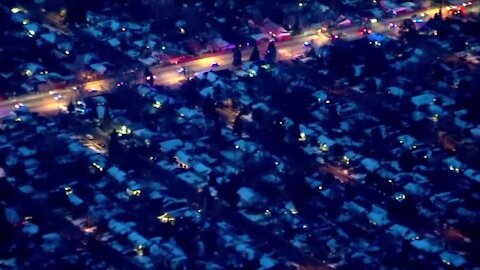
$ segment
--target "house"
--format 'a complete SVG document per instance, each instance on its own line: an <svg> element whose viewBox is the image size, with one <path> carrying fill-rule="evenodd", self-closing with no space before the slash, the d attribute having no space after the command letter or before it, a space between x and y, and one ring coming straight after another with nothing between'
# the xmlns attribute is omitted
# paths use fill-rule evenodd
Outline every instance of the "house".
<svg viewBox="0 0 480 270"><path fill-rule="evenodd" d="M107 171L108 175L109 175L119 183L121 183L126 180L126 173L121 170L115 166L111 166Z"/></svg>
<svg viewBox="0 0 480 270"><path fill-rule="evenodd" d="M174 157L175 161L177 162L179 167L183 169L188 169L191 167L193 160L191 156L184 151L182 150L178 151L177 151Z"/></svg>
<svg viewBox="0 0 480 270"><path fill-rule="evenodd" d="M208 182L192 172L188 171L176 175L181 180L197 190L202 189L207 183Z"/></svg>
<svg viewBox="0 0 480 270"><path fill-rule="evenodd" d="M367 215L368 218L371 224L378 226L384 226L391 222L389 221L388 216L388 212L384 209L376 205L374 205L373 204L372 209Z"/></svg>
<svg viewBox="0 0 480 270"><path fill-rule="evenodd" d="M178 139L169 139L171 140L164 141L159 143L160 147L160 150L165 153L177 150L181 148L184 144L182 140Z"/></svg>
<svg viewBox="0 0 480 270"><path fill-rule="evenodd" d="M362 159L361 163L365 168L367 171L372 172L380 168L380 165L378 161L374 159L370 158L365 158L363 159Z"/></svg>
<svg viewBox="0 0 480 270"><path fill-rule="evenodd" d="M447 265L452 266L456 268L460 268L466 264L468 262L467 261L464 256L457 252L453 251L444 251L439 255L443 262Z"/></svg>
<svg viewBox="0 0 480 270"><path fill-rule="evenodd" d="M258 193L251 188L247 187L242 187L237 190L237 194L239 195L240 199L238 203L239 208L240 207L245 206L253 206L259 203L263 202L263 197Z"/></svg>
<svg viewBox="0 0 480 270"><path fill-rule="evenodd" d="M324 135L320 135L317 139L317 143L318 143L321 150L325 152L329 152L328 151L332 146L336 144L337 143L333 140Z"/></svg>
<svg viewBox="0 0 480 270"><path fill-rule="evenodd" d="M286 40L291 38L291 34L285 29L281 26L275 23L268 19L265 19L260 27L263 33L271 36L281 41Z"/></svg>

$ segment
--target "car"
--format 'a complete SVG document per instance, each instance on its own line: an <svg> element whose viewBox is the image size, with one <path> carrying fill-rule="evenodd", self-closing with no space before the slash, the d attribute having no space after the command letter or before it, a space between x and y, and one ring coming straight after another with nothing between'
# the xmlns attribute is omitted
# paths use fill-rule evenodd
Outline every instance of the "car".
<svg viewBox="0 0 480 270"><path fill-rule="evenodd" d="M398 27L398 25L394 23L389 23L389 27L390 29L394 29Z"/></svg>
<svg viewBox="0 0 480 270"><path fill-rule="evenodd" d="M122 81L121 81L117 83L117 87L121 87L126 85L126 82Z"/></svg>
<svg viewBox="0 0 480 270"><path fill-rule="evenodd" d="M345 34L341 33L334 33L330 35L330 38L332 41L341 39L341 38L345 37Z"/></svg>
<svg viewBox="0 0 480 270"><path fill-rule="evenodd" d="M463 9L461 7L455 6L449 6L448 9L449 14L452 15L462 15L463 13Z"/></svg>
<svg viewBox="0 0 480 270"><path fill-rule="evenodd" d="M17 109L24 108L25 107L24 103L18 102L20 103L17 103L13 106Z"/></svg>
<svg viewBox="0 0 480 270"><path fill-rule="evenodd" d="M96 93L98 90L95 88L91 88L86 90L88 91L86 92L92 93Z"/></svg>
<svg viewBox="0 0 480 270"><path fill-rule="evenodd" d="M411 18L414 23L421 23L423 22L423 18L416 16L418 15L413 15Z"/></svg>
<svg viewBox="0 0 480 270"><path fill-rule="evenodd" d="M86 138L90 140L93 140L94 139L93 135L89 134L86 134L85 137Z"/></svg>
<svg viewBox="0 0 480 270"><path fill-rule="evenodd" d="M360 30L360 34L363 35L368 35L372 33L372 30L368 28L363 28Z"/></svg>
<svg viewBox="0 0 480 270"><path fill-rule="evenodd" d="M48 92L50 95L54 95L58 93L56 90L51 90Z"/></svg>
<svg viewBox="0 0 480 270"><path fill-rule="evenodd" d="M55 100L57 101L63 99L63 96L60 94L56 94L54 97Z"/></svg>
<svg viewBox="0 0 480 270"><path fill-rule="evenodd" d="M186 68L182 67L181 67L176 71L180 74L181 73L185 73L186 72Z"/></svg>
<svg viewBox="0 0 480 270"><path fill-rule="evenodd" d="M220 66L218 62L214 61L213 61L211 65L211 70L213 70L219 67Z"/></svg>

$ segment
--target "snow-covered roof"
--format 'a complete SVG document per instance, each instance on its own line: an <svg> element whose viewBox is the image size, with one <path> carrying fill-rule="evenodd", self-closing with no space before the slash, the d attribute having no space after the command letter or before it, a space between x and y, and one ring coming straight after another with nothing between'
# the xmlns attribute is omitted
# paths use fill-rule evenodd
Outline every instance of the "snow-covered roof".
<svg viewBox="0 0 480 270"><path fill-rule="evenodd" d="M217 80L218 76L212 72L207 72L207 74L206 79L211 82L213 83L214 82Z"/></svg>
<svg viewBox="0 0 480 270"><path fill-rule="evenodd" d="M435 96L429 93L425 93L427 94L418 95L411 98L411 101L414 105L418 107L424 105L428 105L434 102Z"/></svg>
<svg viewBox="0 0 480 270"><path fill-rule="evenodd" d="M406 240L416 240L418 239L418 235L407 227L399 224L395 224L391 226L387 231L392 234L392 235L401 237Z"/></svg>
<svg viewBox="0 0 480 270"><path fill-rule="evenodd" d="M439 255L442 260L445 264L454 266L455 267L460 267L467 263L466 259L463 256L456 252L452 251L444 251Z"/></svg>
<svg viewBox="0 0 480 270"><path fill-rule="evenodd" d="M411 245L415 247L416 248L429 253L436 253L440 251L441 251L441 246L437 243L433 241L433 240L429 238L424 238L426 239L415 240L411 242Z"/></svg>
<svg viewBox="0 0 480 270"><path fill-rule="evenodd" d="M139 245L146 246L148 242L148 240L141 235L139 234L135 231L132 231L128 236L128 240L130 240L133 244L137 246Z"/></svg>
<svg viewBox="0 0 480 270"><path fill-rule="evenodd" d="M96 38L101 38L102 36L103 35L101 31L96 28L92 26L93 27L84 28L83 31L87 32L87 33Z"/></svg>
<svg viewBox="0 0 480 270"><path fill-rule="evenodd" d="M120 183L126 180L126 173L121 170L115 166L111 166L107 171L107 172L109 175Z"/></svg>
<svg viewBox="0 0 480 270"><path fill-rule="evenodd" d="M189 119L194 118L192 117L198 116L199 113L195 110L184 107L182 107L177 111L181 116L186 118Z"/></svg>
<svg viewBox="0 0 480 270"><path fill-rule="evenodd" d="M480 183L480 172L474 169L467 169L464 171L464 175L470 179L476 181L478 183Z"/></svg>
<svg viewBox="0 0 480 270"><path fill-rule="evenodd" d="M29 222L23 226L22 231L23 233L28 235L30 236L34 235L39 231L39 227L37 225L30 222Z"/></svg>
<svg viewBox="0 0 480 270"><path fill-rule="evenodd" d="M361 162L361 163L365 168L367 170L371 172L372 172L380 168L380 165L378 161L374 159L368 158L364 158Z"/></svg>
<svg viewBox="0 0 480 270"><path fill-rule="evenodd" d="M206 181L202 179L202 178L191 172L185 172L177 175L178 178L192 186L193 186L196 188L202 188L206 183Z"/></svg>
<svg viewBox="0 0 480 270"><path fill-rule="evenodd" d="M183 144L183 141L179 139L173 139L165 141L159 143L162 152L168 152L170 151L179 149Z"/></svg>
<svg viewBox="0 0 480 270"><path fill-rule="evenodd" d="M480 138L480 127L477 126L477 127L470 129L470 132L472 136L478 139Z"/></svg>
<svg viewBox="0 0 480 270"><path fill-rule="evenodd" d="M380 207L374 205L373 207L372 205L372 211L367 215L371 223L372 223L375 225L383 226L389 223L389 220L387 214L388 214L387 211Z"/></svg>
<svg viewBox="0 0 480 270"><path fill-rule="evenodd" d="M136 136L143 138L149 139L155 136L156 134L156 133L152 131L147 128L142 128L140 129L134 130L133 133Z"/></svg>
<svg viewBox="0 0 480 270"><path fill-rule="evenodd" d="M110 46L115 47L119 46L120 44L120 40L116 38L112 38L107 41Z"/></svg>
<svg viewBox="0 0 480 270"><path fill-rule="evenodd" d="M403 96L405 91L402 88L394 86L392 86L387 88L389 94L396 96L401 97Z"/></svg>
<svg viewBox="0 0 480 270"><path fill-rule="evenodd" d="M74 194L70 194L68 197L69 201L74 205L77 206L83 203L83 200L76 195Z"/></svg>
<svg viewBox="0 0 480 270"><path fill-rule="evenodd" d="M43 240L43 241L41 246L44 252L53 253L60 244L61 242L61 238L59 234L55 233L49 233L42 236Z"/></svg>
<svg viewBox="0 0 480 270"><path fill-rule="evenodd" d="M120 222L113 219L110 219L108 223L108 227L113 231L121 235L124 235L130 232L132 227L134 226L134 223L130 223Z"/></svg>
<svg viewBox="0 0 480 270"><path fill-rule="evenodd" d="M260 200L261 196L256 192L252 189L247 187L242 187L238 189L237 193L240 197L241 200L248 203L255 203L255 202Z"/></svg>
<svg viewBox="0 0 480 270"><path fill-rule="evenodd" d="M195 170L198 173L204 175L209 175L212 170L208 167L202 163L198 162L199 163L195 163L192 167L194 171Z"/></svg>
<svg viewBox="0 0 480 270"><path fill-rule="evenodd" d="M335 141L323 135L320 135L317 140L318 143L321 144L325 144L329 147L333 146L335 143Z"/></svg>
<svg viewBox="0 0 480 270"><path fill-rule="evenodd" d="M215 90L214 89L212 86L207 86L209 87L204 88L200 91L200 95L204 96L205 97L210 96L208 95L212 96L213 95Z"/></svg>
<svg viewBox="0 0 480 270"><path fill-rule="evenodd" d="M314 96L312 97L318 98L316 99L320 102L327 99L327 95L325 91L320 90L318 91L317 91L312 94Z"/></svg>
<svg viewBox="0 0 480 270"><path fill-rule="evenodd" d="M107 69L106 66L101 63L94 63L96 64L91 64L90 67L91 68L97 72L103 74L105 73Z"/></svg>
<svg viewBox="0 0 480 270"><path fill-rule="evenodd" d="M234 142L235 148L249 153L253 153L257 148L255 143L243 140L244 139L241 139Z"/></svg>
<svg viewBox="0 0 480 270"><path fill-rule="evenodd" d="M278 261L266 255L263 255L260 259L260 264L263 269L270 269L274 267L278 264Z"/></svg>
<svg viewBox="0 0 480 270"><path fill-rule="evenodd" d="M153 57L147 57L149 58L145 58L137 59L141 62L146 65L150 66L156 63L157 63L157 59Z"/></svg>
<svg viewBox="0 0 480 270"><path fill-rule="evenodd" d="M52 44L54 44L56 41L56 37L57 37L55 33L54 32L50 32L48 33L47 33L40 35L41 38Z"/></svg>

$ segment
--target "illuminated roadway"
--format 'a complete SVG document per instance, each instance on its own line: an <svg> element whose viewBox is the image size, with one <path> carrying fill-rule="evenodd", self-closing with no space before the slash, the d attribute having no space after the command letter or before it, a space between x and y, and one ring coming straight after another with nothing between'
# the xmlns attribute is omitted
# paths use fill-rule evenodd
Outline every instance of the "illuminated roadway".
<svg viewBox="0 0 480 270"><path fill-rule="evenodd" d="M117 79L104 79L85 83L87 84L77 86L79 90L75 91L71 87L64 89L58 89L54 91L62 95L63 99L56 101L54 97L47 92L39 92L11 98L0 102L0 117L4 117L13 111L17 103L23 103L29 110L44 114L59 112L61 107L65 108L66 104L72 100L79 98L79 92L81 88L88 89L95 89L99 92L106 91L113 88ZM330 42L328 37L315 31L307 31L304 35L295 36L289 40L276 43L277 51L277 60L290 60L304 54L306 49L303 44L307 41L312 43L316 47ZM190 74L200 73L210 70L212 62L216 61L220 65L217 69L227 69L232 67L232 52L224 52L220 53L201 56L195 59L182 63L181 66L186 68ZM166 66L159 65L150 67L151 72L156 76L155 83L161 85L174 86L185 80L185 75L177 73L181 65L170 65ZM400 25L404 19L410 18L414 14L426 13L429 18L439 11L438 7L409 13L406 15L380 21L370 26L374 33L386 33L390 35L395 35L397 30L389 29L389 23L394 23ZM363 27L356 25L340 29L334 30L333 33L342 33L342 39L353 40L362 38L358 31ZM244 61L248 61L252 48L246 48L242 50L242 56ZM467 12L472 13L478 13L479 9L478 4L474 7L470 7ZM267 44L261 44L258 49L262 55L265 52ZM446 9L442 13L447 14ZM91 93L84 93L85 96ZM140 77L138 82L141 82Z"/></svg>

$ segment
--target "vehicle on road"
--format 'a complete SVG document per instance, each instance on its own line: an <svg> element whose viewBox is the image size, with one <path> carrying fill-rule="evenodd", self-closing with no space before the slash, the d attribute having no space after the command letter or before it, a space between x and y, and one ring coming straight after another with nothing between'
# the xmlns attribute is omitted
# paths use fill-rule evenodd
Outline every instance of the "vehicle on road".
<svg viewBox="0 0 480 270"><path fill-rule="evenodd" d="M398 28L398 25L394 23L389 23L389 28L392 29Z"/></svg>
<svg viewBox="0 0 480 270"><path fill-rule="evenodd" d="M181 67L176 71L180 74L182 74L186 72L186 68L182 67Z"/></svg>
<svg viewBox="0 0 480 270"><path fill-rule="evenodd" d="M220 66L218 62L217 61L213 61L211 65L211 69L212 71Z"/></svg>
<svg viewBox="0 0 480 270"><path fill-rule="evenodd" d="M332 34L331 34L330 38L332 41L337 40L338 40L345 37L345 34L341 33L334 33Z"/></svg>
<svg viewBox="0 0 480 270"><path fill-rule="evenodd" d="M456 0L448 0L449 4L454 5L466 7L468 7L473 5L473 2L472 1Z"/></svg>
<svg viewBox="0 0 480 270"><path fill-rule="evenodd" d="M14 106L15 108L16 109L24 108L25 107L24 103L18 102L20 103L16 103Z"/></svg>
<svg viewBox="0 0 480 270"><path fill-rule="evenodd" d="M372 30L369 28L365 28L367 27L363 28L362 28L359 33L362 35L368 35L372 34Z"/></svg>
<svg viewBox="0 0 480 270"><path fill-rule="evenodd" d="M448 7L448 13L451 15L462 15L464 13L463 10L463 6L453 6L453 5Z"/></svg>
<svg viewBox="0 0 480 270"><path fill-rule="evenodd" d="M61 94L57 94L54 96L54 100L58 101L62 99L63 99L63 96Z"/></svg>

